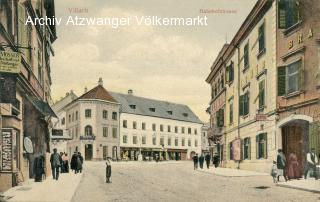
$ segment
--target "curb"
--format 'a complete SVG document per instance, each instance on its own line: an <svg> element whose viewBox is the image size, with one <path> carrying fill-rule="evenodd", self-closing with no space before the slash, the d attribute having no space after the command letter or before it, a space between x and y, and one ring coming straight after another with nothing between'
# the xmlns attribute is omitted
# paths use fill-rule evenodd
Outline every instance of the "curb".
<svg viewBox="0 0 320 202"><path fill-rule="evenodd" d="M287 188L295 189L299 190L306 191L314 193L320 193L320 190L315 190L299 187L289 185L281 184L276 184L276 186Z"/></svg>

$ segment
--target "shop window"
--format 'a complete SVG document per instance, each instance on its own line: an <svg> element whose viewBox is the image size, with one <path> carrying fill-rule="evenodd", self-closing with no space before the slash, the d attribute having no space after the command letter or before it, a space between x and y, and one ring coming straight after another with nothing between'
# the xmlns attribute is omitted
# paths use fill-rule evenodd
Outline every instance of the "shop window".
<svg viewBox="0 0 320 202"><path fill-rule="evenodd" d="M287 29L298 23L301 19L300 9L300 5L298 0L279 0L278 9L278 24L280 29Z"/></svg>
<svg viewBox="0 0 320 202"><path fill-rule="evenodd" d="M92 131L92 127L89 125L88 124L85 128L85 136L92 136L93 135Z"/></svg>
<svg viewBox="0 0 320 202"><path fill-rule="evenodd" d="M113 138L117 138L117 128L112 128L112 134Z"/></svg>
<svg viewBox="0 0 320 202"><path fill-rule="evenodd" d="M264 108L265 104L265 80L263 80L259 82L259 96L258 94L259 98L259 109L260 109Z"/></svg>
<svg viewBox="0 0 320 202"><path fill-rule="evenodd" d="M108 111L107 110L103 110L103 111L102 115L103 119L107 119L108 117Z"/></svg>
<svg viewBox="0 0 320 202"><path fill-rule="evenodd" d="M103 127L103 137L108 137L108 128L107 127Z"/></svg>
<svg viewBox="0 0 320 202"><path fill-rule="evenodd" d="M250 137L246 137L248 138L244 138L243 141L242 146L243 144L243 150L242 148L243 152L243 159L250 159L251 157L251 142Z"/></svg>
<svg viewBox="0 0 320 202"><path fill-rule="evenodd" d="M91 118L91 109L86 109L85 112L85 118Z"/></svg>
<svg viewBox="0 0 320 202"><path fill-rule="evenodd" d="M278 67L278 96L288 95L288 94L296 92L302 90L304 85L304 68L303 68L301 60L300 60L286 66L284 66Z"/></svg>
<svg viewBox="0 0 320 202"><path fill-rule="evenodd" d="M127 128L127 120L123 120L123 128Z"/></svg>
<svg viewBox="0 0 320 202"><path fill-rule="evenodd" d="M246 94L240 96L239 101L239 112L240 116L245 116L249 114L249 92L244 93Z"/></svg>
<svg viewBox="0 0 320 202"><path fill-rule="evenodd" d="M127 135L123 135L123 143L127 143Z"/></svg>
<svg viewBox="0 0 320 202"><path fill-rule="evenodd" d="M266 159L267 157L267 133L262 133L256 136L256 158L259 159Z"/></svg>

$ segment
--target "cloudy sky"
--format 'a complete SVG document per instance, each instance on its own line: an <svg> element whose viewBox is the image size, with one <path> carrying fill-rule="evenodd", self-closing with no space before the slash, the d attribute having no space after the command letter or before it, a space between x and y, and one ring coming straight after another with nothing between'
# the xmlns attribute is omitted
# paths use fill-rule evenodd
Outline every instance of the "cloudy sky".
<svg viewBox="0 0 320 202"><path fill-rule="evenodd" d="M198 115L201 120L207 122L209 117L205 112L210 98L210 87L205 80L210 71L210 67L226 39L230 41L254 5L257 0L131 0L60 0L56 2L56 17L61 17L66 21L69 16L94 17L120 17L143 16L176 17L194 17L208 15L208 26L144 26L132 25L114 29L108 26L65 26L64 24L57 26L58 39L54 42L55 57L52 58L52 94L54 101L63 96L72 89L78 96L83 93L85 87L92 88L96 86L99 77L103 78L105 88L110 91L126 93L128 89L133 89L135 95L186 104ZM229 10L233 13L212 13L206 14L200 13L200 9ZM86 8L89 13L70 13L69 8Z"/></svg>

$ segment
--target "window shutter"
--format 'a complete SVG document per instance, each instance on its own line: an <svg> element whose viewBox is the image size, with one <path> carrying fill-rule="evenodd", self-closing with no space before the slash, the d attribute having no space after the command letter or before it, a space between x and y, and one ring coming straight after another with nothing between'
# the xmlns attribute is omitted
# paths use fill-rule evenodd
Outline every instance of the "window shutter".
<svg viewBox="0 0 320 202"><path fill-rule="evenodd" d="M242 116L244 115L243 110L243 97L245 96L241 95L239 98L239 115Z"/></svg>
<svg viewBox="0 0 320 202"><path fill-rule="evenodd" d="M281 66L279 67L278 68L278 96L282 96L286 94L286 68L285 66Z"/></svg>
<svg viewBox="0 0 320 202"><path fill-rule="evenodd" d="M256 159L259 159L259 135L257 135L256 138Z"/></svg>
<svg viewBox="0 0 320 202"><path fill-rule="evenodd" d="M280 0L278 6L278 27L281 29L285 29L286 27L286 7L285 2L286 4L285 0Z"/></svg>
<svg viewBox="0 0 320 202"><path fill-rule="evenodd" d="M304 90L305 84L304 76L305 78L304 64L301 60L297 65L299 65L299 90Z"/></svg>

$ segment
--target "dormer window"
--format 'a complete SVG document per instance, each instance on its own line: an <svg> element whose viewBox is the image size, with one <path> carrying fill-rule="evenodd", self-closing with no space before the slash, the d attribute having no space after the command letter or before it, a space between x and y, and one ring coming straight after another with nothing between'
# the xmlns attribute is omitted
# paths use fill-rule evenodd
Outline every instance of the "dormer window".
<svg viewBox="0 0 320 202"><path fill-rule="evenodd" d="M155 108L150 108L148 109L152 112L155 112Z"/></svg>
<svg viewBox="0 0 320 202"><path fill-rule="evenodd" d="M188 113L183 113L184 118L185 117L188 117Z"/></svg>
<svg viewBox="0 0 320 202"><path fill-rule="evenodd" d="M173 111L167 111L168 114L171 115L173 114Z"/></svg>
<svg viewBox="0 0 320 202"><path fill-rule="evenodd" d="M128 106L132 109L136 109L136 105L131 104L131 105Z"/></svg>

